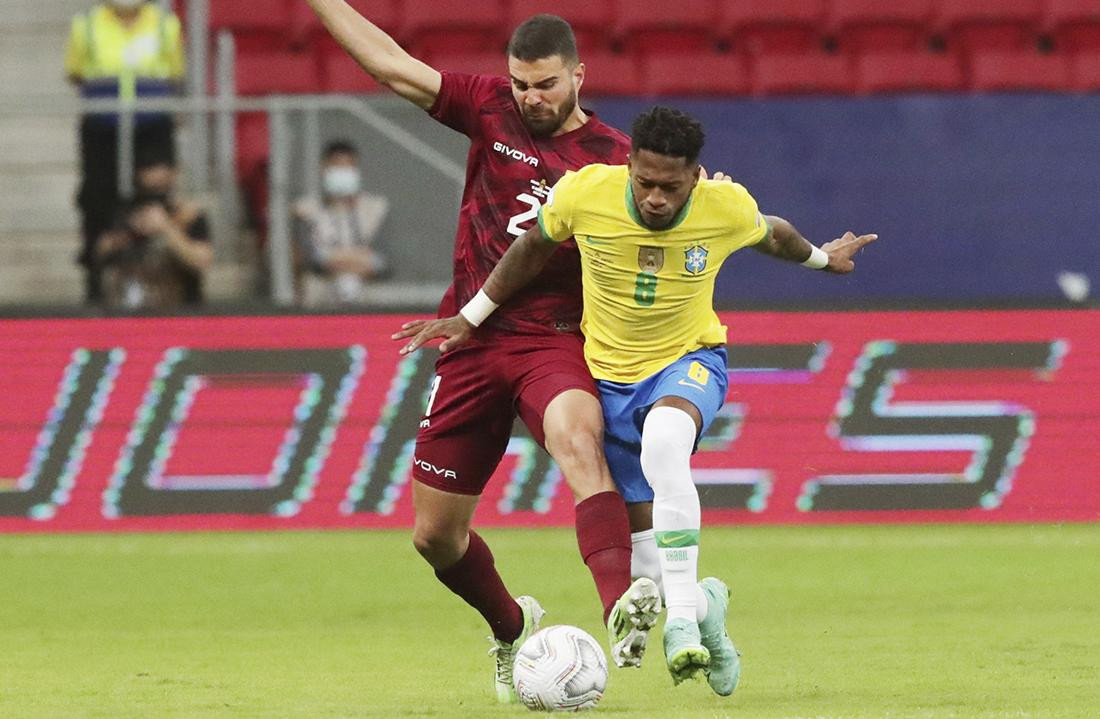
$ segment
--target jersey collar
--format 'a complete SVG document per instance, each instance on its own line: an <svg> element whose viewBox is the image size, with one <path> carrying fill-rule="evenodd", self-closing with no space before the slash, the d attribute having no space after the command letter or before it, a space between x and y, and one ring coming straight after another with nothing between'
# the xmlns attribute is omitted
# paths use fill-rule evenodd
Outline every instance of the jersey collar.
<svg viewBox="0 0 1100 719"><path fill-rule="evenodd" d="M659 230L655 230L645 225L637 209L632 189L632 185L628 174L627 179L625 201L627 210L632 220L643 229L652 232L664 232L673 229L682 223L690 210L691 206L693 202L695 189L693 189L687 201L668 226Z"/></svg>

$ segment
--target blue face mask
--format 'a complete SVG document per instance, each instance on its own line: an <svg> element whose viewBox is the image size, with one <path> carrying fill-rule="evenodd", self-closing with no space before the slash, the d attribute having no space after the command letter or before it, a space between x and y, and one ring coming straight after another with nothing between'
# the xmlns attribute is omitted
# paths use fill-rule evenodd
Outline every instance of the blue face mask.
<svg viewBox="0 0 1100 719"><path fill-rule="evenodd" d="M359 170L353 167L340 166L327 168L323 173L322 182L324 192L327 196L340 198L353 196L359 193L360 189L361 179Z"/></svg>

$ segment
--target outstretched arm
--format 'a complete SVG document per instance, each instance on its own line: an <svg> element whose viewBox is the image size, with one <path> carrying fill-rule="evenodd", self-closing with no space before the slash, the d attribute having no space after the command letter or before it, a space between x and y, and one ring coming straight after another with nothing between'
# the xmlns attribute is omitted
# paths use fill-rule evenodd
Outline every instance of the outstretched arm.
<svg viewBox="0 0 1100 719"><path fill-rule="evenodd" d="M463 308L458 315L448 318L432 320L415 320L404 324L399 332L392 335L392 340L414 337L399 353L403 355L411 353L432 339L444 338L439 351L444 352L457 347L469 339L474 329L495 309L532 281L540 272L559 244L544 236L539 226L535 225L513 242L492 271L478 295Z"/></svg>
<svg viewBox="0 0 1100 719"><path fill-rule="evenodd" d="M836 273L848 273L854 270L855 265L851 258L861 248L877 239L877 235L873 234L857 236L849 230L843 237L833 240L818 248L805 239L791 223L777 216L766 216L766 220L770 228L769 236L753 247L762 252L781 259L803 263L816 268ZM816 257L818 252L825 256Z"/></svg>
<svg viewBox="0 0 1100 719"><path fill-rule="evenodd" d="M401 96L424 109L430 108L438 96L441 85L441 76L438 71L410 55L387 34L360 14L344 0L308 0L311 7L328 31L359 65L378 82L388 87Z"/></svg>

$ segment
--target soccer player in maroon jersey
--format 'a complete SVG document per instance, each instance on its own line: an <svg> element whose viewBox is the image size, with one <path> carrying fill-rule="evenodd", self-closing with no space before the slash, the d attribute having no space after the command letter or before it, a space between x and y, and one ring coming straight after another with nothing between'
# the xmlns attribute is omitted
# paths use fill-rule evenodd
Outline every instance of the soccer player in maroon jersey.
<svg viewBox="0 0 1100 719"><path fill-rule="evenodd" d="M602 453L603 421L598 396L582 355L580 263L572 240L554 254L537 281L475 331L473 341L441 357L417 440L413 464L414 544L441 582L480 612L492 628L497 665L496 682L499 701L514 701L511 677L515 649L537 628L543 610L530 596L513 599L496 570L490 550L470 526L479 495L504 453L516 413L556 461L575 495L577 543L600 594L616 664L637 664L660 607L659 589L646 577L631 583L631 533L626 506L614 486ZM407 54L395 41L342 0L308 0L330 33L371 76L471 140L454 254L453 282L442 300L438 315L449 318L472 300L510 243L531 226L550 188L567 171L592 163L625 164L630 139L580 107L577 95L585 77L571 28L561 17L536 15L517 27L508 47L507 78L440 72Z"/></svg>

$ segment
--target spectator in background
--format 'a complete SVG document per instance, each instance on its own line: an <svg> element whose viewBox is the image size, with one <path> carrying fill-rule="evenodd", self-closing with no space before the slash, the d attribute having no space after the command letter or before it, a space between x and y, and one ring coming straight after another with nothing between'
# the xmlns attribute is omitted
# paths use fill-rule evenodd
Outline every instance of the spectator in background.
<svg viewBox="0 0 1100 719"><path fill-rule="evenodd" d="M73 18L65 62L67 76L85 98L133 99L139 97L164 96L176 92L184 76L184 56L181 26L177 16L143 0L107 0ZM77 203L82 215L82 248L77 260L85 269L85 298L95 304L101 300L100 272L96 262L96 244L102 233L110 228L117 214L120 195L118 184L118 117L112 114L89 114L82 118L80 128L81 180ZM172 163L175 157L173 120L169 115L144 113L135 116L134 157L156 158Z"/></svg>
<svg viewBox="0 0 1100 719"><path fill-rule="evenodd" d="M376 241L389 209L389 201L386 197L363 192L358 151L346 140L331 143L324 151L321 169L323 198L303 198L295 204L296 233L299 250L306 269L303 285L303 301L308 307L365 302L365 290L368 283L384 276L387 271L385 259L376 249Z"/></svg>
<svg viewBox="0 0 1100 719"><path fill-rule="evenodd" d="M103 272L104 300L108 307L126 309L169 309L202 303L202 277L213 261L208 220L201 208L193 202L179 199L176 194L177 171L174 166L165 162L153 162L138 169L135 179L135 197L124 210L116 226L101 235L95 250L95 260Z"/></svg>

